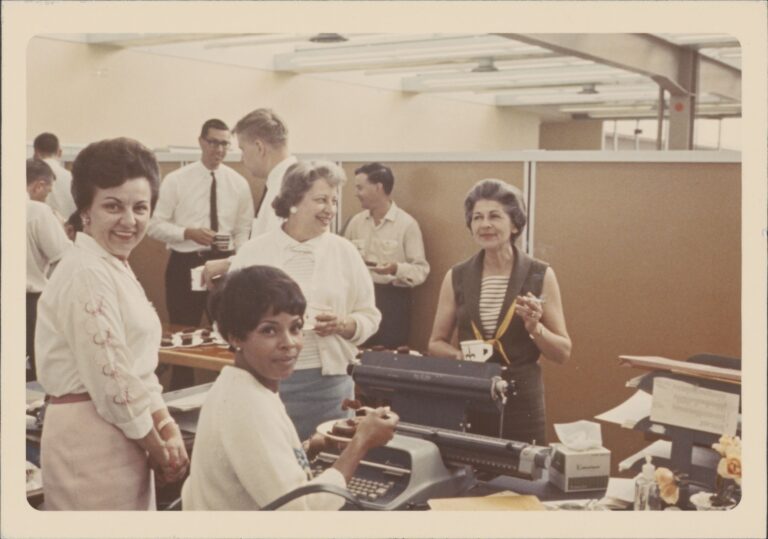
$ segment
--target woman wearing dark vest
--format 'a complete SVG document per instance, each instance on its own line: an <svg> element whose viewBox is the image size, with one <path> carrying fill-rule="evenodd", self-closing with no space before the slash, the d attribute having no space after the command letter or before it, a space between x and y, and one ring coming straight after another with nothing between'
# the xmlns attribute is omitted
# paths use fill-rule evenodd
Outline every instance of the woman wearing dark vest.
<svg viewBox="0 0 768 539"><path fill-rule="evenodd" d="M516 188L494 178L479 181L469 192L464 202L466 223L481 251L448 271L442 283L437 311L429 344L429 354L462 359L461 351L452 342L453 330L458 330L458 341L483 340L493 345L493 354L488 361L499 363L506 367L509 378L515 381L516 395L510 395L504 408L502 438L545 445L545 418L544 393L539 356L562 364L570 357L571 341L566 328L559 287L554 271L545 263L529 256L515 247L515 240L521 235L527 219L522 193ZM499 436L500 413L469 409L470 432L494 436Z"/></svg>

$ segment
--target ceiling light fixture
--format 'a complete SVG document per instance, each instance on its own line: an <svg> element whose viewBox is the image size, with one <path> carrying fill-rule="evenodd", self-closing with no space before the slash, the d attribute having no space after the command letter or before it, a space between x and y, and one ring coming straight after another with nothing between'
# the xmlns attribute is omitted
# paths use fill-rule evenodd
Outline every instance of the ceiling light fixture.
<svg viewBox="0 0 768 539"><path fill-rule="evenodd" d="M348 39L340 34L336 33L319 33L309 38L309 42L320 43L336 43L348 41Z"/></svg>
<svg viewBox="0 0 768 539"><path fill-rule="evenodd" d="M582 87L582 88L578 93L582 95L588 95L597 94L599 93L597 89L595 84L587 84Z"/></svg>
<svg viewBox="0 0 768 539"><path fill-rule="evenodd" d="M480 59L478 65L470 71L476 73L481 73L496 72L500 70L494 65L494 60L491 56L491 58L484 58Z"/></svg>

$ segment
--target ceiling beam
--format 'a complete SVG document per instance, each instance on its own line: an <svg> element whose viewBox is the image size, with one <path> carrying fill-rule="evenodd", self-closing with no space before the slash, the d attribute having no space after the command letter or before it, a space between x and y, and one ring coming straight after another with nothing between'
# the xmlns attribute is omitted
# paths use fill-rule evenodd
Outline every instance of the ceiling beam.
<svg viewBox="0 0 768 539"><path fill-rule="evenodd" d="M685 82L686 54L688 49L649 34L520 34L505 33L496 35L549 49L563 55L570 55L609 65L651 77L672 95L687 95L691 89ZM724 63L699 54L699 69L700 77L698 92L714 93L735 101L741 101L741 71Z"/></svg>

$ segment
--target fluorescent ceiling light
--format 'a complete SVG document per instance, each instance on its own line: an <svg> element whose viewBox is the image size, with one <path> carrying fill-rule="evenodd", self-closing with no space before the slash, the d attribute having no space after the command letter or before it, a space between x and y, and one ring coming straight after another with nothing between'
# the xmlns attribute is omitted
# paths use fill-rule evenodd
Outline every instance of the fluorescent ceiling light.
<svg viewBox="0 0 768 539"><path fill-rule="evenodd" d="M353 42L346 44L320 49L309 49L276 55L274 59L274 67L276 71L285 71L298 72L325 69L361 69L406 64L422 61L465 61L485 57L499 58L533 54L551 56L551 51L538 47L494 36L482 35L468 35L470 36L416 40L407 40L378 43L357 44Z"/></svg>

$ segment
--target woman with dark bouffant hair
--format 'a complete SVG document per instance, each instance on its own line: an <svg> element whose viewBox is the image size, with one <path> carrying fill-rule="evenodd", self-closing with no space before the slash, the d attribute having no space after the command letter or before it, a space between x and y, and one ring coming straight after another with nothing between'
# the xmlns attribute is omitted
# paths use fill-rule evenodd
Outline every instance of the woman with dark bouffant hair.
<svg viewBox="0 0 768 539"><path fill-rule="evenodd" d="M76 233L74 246L65 254L40 298L35 342L39 381L49 396L40 452L46 510L155 510L154 469L163 481L176 481L185 475L188 459L179 428L169 414L161 394L163 390L154 373L157 363L161 332L160 320L129 265L128 257L143 238L158 195L158 165L152 152L135 140L120 138L93 143L81 151L74 162L72 190L83 230Z"/></svg>
<svg viewBox="0 0 768 539"><path fill-rule="evenodd" d="M493 355L487 360L505 366L508 376L515 381L515 393L506 400L501 429L499 414L470 409L468 417L472 432L545 445L545 422L544 391L539 358L543 357L556 363L563 363L570 357L571 341L566 328L559 287L554 271L544 262L531 257L517 247L516 242L528 221L521 190L500 180L486 179L475 184L467 194L464 204L466 224L481 251L448 271L443 281L428 350L432 355L462 358L462 353L453 342L453 333L458 331L458 341L483 340L493 345Z"/></svg>
<svg viewBox="0 0 768 539"><path fill-rule="evenodd" d="M396 415L382 408L369 413L357 425L349 443L332 466L313 479L309 461L320 451L326 449L327 438L316 434L302 444L281 400L282 385L292 374L302 352L305 299L297 283L283 271L274 267L257 265L230 272L223 283L211 297L210 309L219 331L235 351L234 364L223 369L213 385L200 412L190 474L182 490L183 510L257 510L283 495L309 482L345 487L361 460L369 449L385 444L391 439L398 419ZM343 499L327 494L314 494L293 501L283 509L304 510L334 510L343 505Z"/></svg>
<svg viewBox="0 0 768 539"><path fill-rule="evenodd" d="M343 170L329 161L297 162L286 171L279 195L273 201L273 209L284 221L281 227L251 239L241 247L231 264L230 271L258 264L274 266L283 270L297 282L307 300L306 323L304 327L304 347L292 376L282 382L280 394L301 439L305 439L324 421L349 417L353 412L340 409L343 399L354 399L354 383L346 368L355 358L358 346L365 342L378 328L382 316L375 305L373 282L355 246L346 239L330 232L330 225L337 212L339 186L346 180Z"/></svg>

